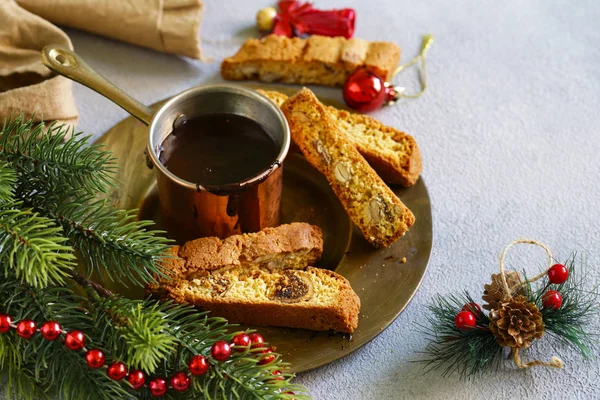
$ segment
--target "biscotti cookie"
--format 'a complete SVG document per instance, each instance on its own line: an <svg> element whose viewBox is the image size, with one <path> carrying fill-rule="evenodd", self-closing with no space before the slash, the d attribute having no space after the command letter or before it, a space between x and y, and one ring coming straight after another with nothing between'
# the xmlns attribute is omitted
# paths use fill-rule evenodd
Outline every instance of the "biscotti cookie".
<svg viewBox="0 0 600 400"><path fill-rule="evenodd" d="M239 266L249 268L260 266L271 270L293 268L303 268L309 265L314 265L320 259L323 249L322 233L319 227L304 223L292 223L273 228L266 228L259 232L232 236L222 240L215 237L207 237L194 240L186 243L182 246L173 246L170 252L178 258L167 259L165 267L180 279L188 279L198 272L202 274L208 271L222 270Z"/></svg>
<svg viewBox="0 0 600 400"><path fill-rule="evenodd" d="M357 326L360 301L345 278L329 270L308 267L303 270L288 270L270 271L264 268L246 269L241 266L221 272L207 273L190 280L176 279L163 287L161 293L163 298L194 305L215 315L223 317L234 323L267 326L280 326L325 331L353 332Z"/></svg>
<svg viewBox="0 0 600 400"><path fill-rule="evenodd" d="M393 243L414 224L415 218L413 214L392 191L369 165L333 119L325 108L310 90L305 88L285 101L281 107L289 123L293 140L303 153L306 159L326 177L349 216L362 232L367 241L377 247L386 247Z"/></svg>
<svg viewBox="0 0 600 400"><path fill-rule="evenodd" d="M422 162L419 149L414 138L396 129L382 124L375 119L365 115L353 113L330 106L324 106L338 127L346 133L348 138L384 181L390 184L399 184L407 187L415 184L422 170ZM280 107L288 96L282 93L275 91L257 90L274 101Z"/></svg>
<svg viewBox="0 0 600 400"><path fill-rule="evenodd" d="M313 35L306 39L270 35L260 39L248 39L234 56L224 59L221 65L221 75L226 80L259 80L267 82L276 82L304 84L318 84L332 86L342 86L349 75L359 67L363 67L386 80L390 79L400 59L400 50L397 45L389 42L368 42L358 38L348 39L341 37L328 37Z"/></svg>

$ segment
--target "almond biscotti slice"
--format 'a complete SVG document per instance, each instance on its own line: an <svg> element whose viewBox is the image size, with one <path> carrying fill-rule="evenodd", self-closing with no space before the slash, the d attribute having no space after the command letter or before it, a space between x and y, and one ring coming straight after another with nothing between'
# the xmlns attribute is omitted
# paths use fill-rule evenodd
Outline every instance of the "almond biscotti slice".
<svg viewBox="0 0 600 400"><path fill-rule="evenodd" d="M362 232L367 241L377 247L386 247L393 243L414 224L415 218L413 214L392 191L369 165L328 112L311 91L305 88L284 102L281 107L289 123L293 141L297 144L307 160L326 177L349 216Z"/></svg>
<svg viewBox="0 0 600 400"><path fill-rule="evenodd" d="M221 65L221 75L226 80L259 80L267 82L277 82L303 84L318 84L332 86L341 86L352 72L361 67L373 72L384 79L389 80L400 60L400 48L391 42L368 42L359 38L347 39L340 37L328 37L313 35L306 39L270 35L260 39L248 39L234 56L224 59Z"/></svg>
<svg viewBox="0 0 600 400"><path fill-rule="evenodd" d="M344 277L329 270L308 267L303 270L288 270L270 271L264 268L247 269L241 266L224 271L211 273L206 272L204 276L199 275L190 280L177 279L164 286L162 293L163 298L191 304L236 323L265 326L279 326L324 331L352 332L357 328L360 300Z"/></svg>
<svg viewBox="0 0 600 400"><path fill-rule="evenodd" d="M399 184L407 187L415 184L422 170L422 162L420 152L415 139L411 136L394 128L382 124L374 118L361 114L352 113L329 106L324 106L340 129L346 133L348 140L352 142L361 154L384 181L390 184ZM259 90L258 91L272 100L280 107L288 97L284 94L276 91Z"/></svg>
<svg viewBox="0 0 600 400"><path fill-rule="evenodd" d="M323 249L323 240L320 228L306 223L291 223L272 228L266 228L259 232L232 236L222 240L216 237L206 237L190 241L181 246L172 246L171 253L175 257L166 261L166 268L172 272L178 279L188 279L198 273L203 274L207 271L221 270L240 266L245 268L262 267L272 270L292 268L303 268L309 265L313 265L320 259Z"/></svg>

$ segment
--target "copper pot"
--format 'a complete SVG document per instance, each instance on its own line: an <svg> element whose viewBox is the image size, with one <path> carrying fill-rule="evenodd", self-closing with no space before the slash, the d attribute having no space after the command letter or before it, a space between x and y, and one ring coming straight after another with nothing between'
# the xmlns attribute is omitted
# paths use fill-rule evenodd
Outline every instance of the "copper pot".
<svg viewBox="0 0 600 400"><path fill-rule="evenodd" d="M282 186L282 165L290 145L290 134L288 124L281 110L266 97L253 90L231 85L200 86L189 89L173 97L155 112L133 98L98 74L73 52L61 46L49 45L42 50L42 62L53 71L88 87L113 101L149 127L146 154L149 167L155 167L163 224L171 237L181 242L204 236L217 236L221 238L240 233L257 231L270 226L276 226L280 223ZM188 118L215 113L229 113L245 116L258 122L272 135L280 149L275 161L261 172L245 181L219 188L208 187L181 179L169 171L159 160L160 146L176 125Z"/></svg>

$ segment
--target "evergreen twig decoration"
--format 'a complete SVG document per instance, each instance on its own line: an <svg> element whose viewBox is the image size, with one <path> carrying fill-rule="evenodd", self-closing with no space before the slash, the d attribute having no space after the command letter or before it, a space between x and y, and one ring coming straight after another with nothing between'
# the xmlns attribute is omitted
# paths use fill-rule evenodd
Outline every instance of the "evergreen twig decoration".
<svg viewBox="0 0 600 400"><path fill-rule="evenodd" d="M261 362L266 346L236 348L228 359L219 361L210 355L212 346L222 341L231 343L235 328L222 318L211 317L188 306L145 300L131 300L114 294L90 279L91 275L117 280L127 279L135 285L145 285L161 272L160 263L168 246L168 241L147 230L151 222L135 220L135 211L118 210L106 200L98 200L113 183L114 164L109 153L96 146L88 146L86 138L79 133L66 140L67 128L53 125L45 135L43 127L19 116L5 122L0 134L0 307L0 373L6 377L6 393L9 398L24 399L55 397L66 399L130 399L151 397L151 387L147 384L136 390L127 380L118 381L108 376L106 368L91 368L87 355L66 346L66 339L50 340L35 328L28 337L18 326L26 320L29 325L53 320L61 326L63 332L83 331L86 344L109 363L120 362L152 379L173 377L185 369L190 357L204 355L210 364L206 373L192 378L190 388L181 392L169 389L164 398L183 399L201 398L212 399L308 399L305 389L289 382L294 376L281 371L287 367L274 352L272 362ZM84 265L85 275L76 270L76 260ZM77 293L70 283L83 287L82 294Z"/></svg>
<svg viewBox="0 0 600 400"><path fill-rule="evenodd" d="M460 295L436 296L429 306L428 326L422 327L430 342L423 353L423 357L419 362L424 363L428 371L441 369L444 376L456 372L461 379L471 379L491 371L497 371L505 358L504 349L509 349L508 355L520 369L541 366L562 368L563 362L555 356L548 362L537 360L526 362L522 360L523 354L532 343L546 333L560 343L574 348L585 358L590 358L598 344L598 335L588 330L594 320L598 318L600 310L600 293L597 286L592 287L585 279L585 275L577 265L576 255L571 256L564 265L554 263L548 249L534 240L519 240L511 244L524 243L541 245L548 253L550 267L542 273L530 279L516 272L504 272L501 259L501 274L492 276L492 283L487 286L482 299L488 302L483 308L491 310L487 314L467 292ZM537 288L532 284L538 280Z"/></svg>

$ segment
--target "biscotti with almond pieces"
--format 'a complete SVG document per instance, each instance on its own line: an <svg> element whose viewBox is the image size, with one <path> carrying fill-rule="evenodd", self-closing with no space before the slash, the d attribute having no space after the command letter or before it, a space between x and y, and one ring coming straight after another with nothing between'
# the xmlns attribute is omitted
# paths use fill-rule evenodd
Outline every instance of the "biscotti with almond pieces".
<svg viewBox="0 0 600 400"><path fill-rule="evenodd" d="M394 128L384 125L372 117L361 114L353 113L330 106L323 105L341 130L345 132L349 141L353 143L361 154L369 163L382 179L389 184L399 184L406 187L416 184L422 170L422 161L420 151L415 139L411 136ZM266 96L280 106L289 96L279 92L258 89L257 91Z"/></svg>
<svg viewBox="0 0 600 400"><path fill-rule="evenodd" d="M216 237L206 237L190 241L181 246L171 246L171 252L174 257L165 261L167 270L174 273L179 279L188 279L197 272L202 273L237 267L263 267L270 270L293 268L303 268L309 265L315 265L322 255L323 247L322 233L319 227L306 223L297 222L283 225L273 228L266 228L259 232L231 236L223 240Z"/></svg>
<svg viewBox="0 0 600 400"><path fill-rule="evenodd" d="M322 331L352 332L357 328L360 300L344 277L332 271L309 267L301 269L270 271L262 267L252 268L237 267L224 271L211 273L207 271L204 275L197 275L191 280L176 279L163 288L162 297L176 302L191 304L203 310L208 310L214 315L223 317L234 323L265 326L280 326Z"/></svg>
<svg viewBox="0 0 600 400"><path fill-rule="evenodd" d="M358 38L348 39L341 37L329 37L313 35L306 39L296 37L290 38L283 36L269 35L261 39L248 39L234 56L225 58L221 65L221 76L227 80L258 80L266 82L274 82L336 86L342 86L350 74L358 68L365 68L386 80L390 79L400 60L400 48L392 42L369 42Z"/></svg>
<svg viewBox="0 0 600 400"><path fill-rule="evenodd" d="M336 195L352 220L359 228L368 242L377 247L387 247L408 231L415 221L414 215L382 180L361 155L326 109L309 89L305 88L287 100L280 106L289 124L293 141L300 149L307 160L326 177Z"/></svg>

